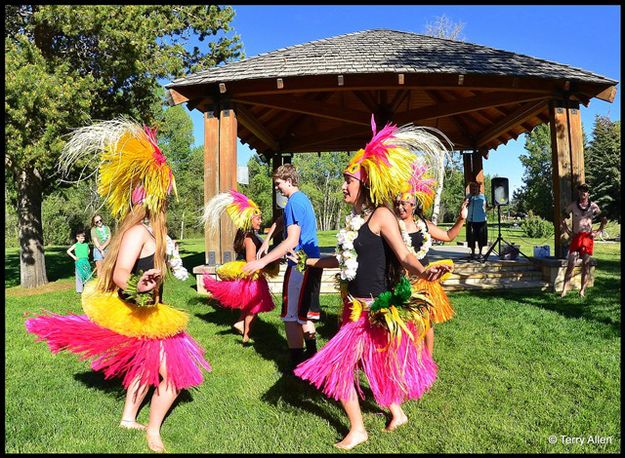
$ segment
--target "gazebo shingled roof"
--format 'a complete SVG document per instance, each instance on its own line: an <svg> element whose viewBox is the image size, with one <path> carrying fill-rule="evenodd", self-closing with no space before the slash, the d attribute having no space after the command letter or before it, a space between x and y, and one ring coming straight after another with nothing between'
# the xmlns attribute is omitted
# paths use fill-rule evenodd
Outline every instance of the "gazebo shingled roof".
<svg viewBox="0 0 625 458"><path fill-rule="evenodd" d="M248 144L266 159L271 159L274 167L280 165L284 153L333 151L353 151L362 147L371 137L370 117L374 114L378 125L391 121L399 125L410 122L440 129L453 142L455 150L472 152L464 155L465 181L483 179L482 158L487 158L489 151L544 123L550 123L552 134L554 194L554 218L556 253L561 254L560 226L561 212L573 195L574 184L584 180L583 141L579 104L587 105L593 97L612 102L616 94L617 81L585 70L546 60L474 44L391 30L377 29L346 34L285 48L203 71L177 79L167 86L172 104L187 103L187 109L197 109L205 113L205 199L236 185L236 137ZM216 262L226 260L233 234L222 227L220 237L206 239L207 255L214 250Z"/></svg>
<svg viewBox="0 0 625 458"><path fill-rule="evenodd" d="M549 100L565 97L586 104L594 97L612 100L617 82L594 73L541 59L473 44L392 30L370 30L347 34L289 47L210 69L178 79L167 85L175 103L189 102L189 107L203 111L223 101L237 107L240 125L238 134L241 140L268 158L275 151L304 152L311 151L356 150L369 138L369 115L374 112L380 122L391 120L400 124L410 122L437 127L447 134L457 149L488 151L547 121Z"/></svg>
<svg viewBox="0 0 625 458"><path fill-rule="evenodd" d="M613 80L581 69L524 55L473 44L411 33L388 30L370 30L341 35L285 48L203 71L176 80L167 88L179 88L183 86L255 79L329 74L406 73L427 73L509 75L520 77L555 78L566 78L572 81L615 84Z"/></svg>

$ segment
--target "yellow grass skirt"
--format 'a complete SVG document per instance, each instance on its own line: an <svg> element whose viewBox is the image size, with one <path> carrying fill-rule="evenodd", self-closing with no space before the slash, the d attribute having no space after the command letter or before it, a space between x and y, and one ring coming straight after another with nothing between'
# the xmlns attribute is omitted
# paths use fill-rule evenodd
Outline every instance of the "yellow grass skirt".
<svg viewBox="0 0 625 458"><path fill-rule="evenodd" d="M431 298L433 305L428 312L432 323L444 323L453 317L455 313L451 305L450 301L441 284L441 282L450 277L451 273L447 273L438 280L434 281L428 281L421 278L411 281L413 291L425 292ZM453 264L452 260L442 260L428 264L427 268L439 265L444 265Z"/></svg>
<svg viewBox="0 0 625 458"><path fill-rule="evenodd" d="M257 280L262 277L274 277L278 275L280 267L279 262L273 262L267 265L264 269L257 271L250 275L243 273L242 268L246 265L246 261L231 261L219 266L216 271L217 274L220 279L229 281L234 280L246 279Z"/></svg>
<svg viewBox="0 0 625 458"><path fill-rule="evenodd" d="M188 315L165 304L159 303L152 307L140 307L122 300L118 295L117 291L111 292L101 292L96 289L97 279L86 283L82 296L82 308L90 320L98 325L123 335L131 337L164 338L173 336L186 329L188 321Z"/></svg>

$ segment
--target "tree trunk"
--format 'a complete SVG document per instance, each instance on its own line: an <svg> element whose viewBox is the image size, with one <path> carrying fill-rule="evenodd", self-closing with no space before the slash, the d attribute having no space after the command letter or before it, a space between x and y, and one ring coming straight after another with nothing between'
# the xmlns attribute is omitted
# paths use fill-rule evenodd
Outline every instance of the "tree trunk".
<svg viewBox="0 0 625 458"><path fill-rule="evenodd" d="M24 288L34 288L44 285L48 282L46 272L44 251L41 207L42 203L42 181L39 172L33 168L28 168L18 172L16 179L18 195L18 211L20 254L20 285Z"/></svg>
<svg viewBox="0 0 625 458"><path fill-rule="evenodd" d="M437 223L440 210L440 206L441 196L443 191L444 175L445 170L444 161L441 162L439 173L439 179L437 185L433 206L433 211L431 220L434 225L438 224Z"/></svg>

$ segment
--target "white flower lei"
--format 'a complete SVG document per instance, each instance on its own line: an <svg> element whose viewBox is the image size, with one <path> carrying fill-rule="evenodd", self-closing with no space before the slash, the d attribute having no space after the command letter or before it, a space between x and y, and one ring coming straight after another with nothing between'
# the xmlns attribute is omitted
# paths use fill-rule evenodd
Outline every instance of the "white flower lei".
<svg viewBox="0 0 625 458"><path fill-rule="evenodd" d="M415 221L417 232L421 232L423 235L423 242L419 251L416 253L412 245L412 241L407 231L406 225L403 220L399 220L399 225L404 243L410 252L416 256L419 260L423 259L428 252L432 244L431 236L427 230L426 224L419 218Z"/></svg>
<svg viewBox="0 0 625 458"><path fill-rule="evenodd" d="M337 233L337 245L335 254L339 262L340 276L341 280L349 281L355 278L358 265L357 258L357 254L354 248L354 242L358 235L358 231L365 222L365 218L359 214L351 213L345 216L346 226ZM368 217L369 209L365 209L362 214Z"/></svg>

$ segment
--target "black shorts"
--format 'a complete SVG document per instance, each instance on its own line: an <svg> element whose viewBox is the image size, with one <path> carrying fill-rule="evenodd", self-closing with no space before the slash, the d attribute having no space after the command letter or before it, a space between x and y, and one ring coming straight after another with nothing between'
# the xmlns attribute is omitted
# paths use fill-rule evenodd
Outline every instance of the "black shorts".
<svg viewBox="0 0 625 458"><path fill-rule="evenodd" d="M308 267L303 274L292 266L288 266L284 276L283 287L283 296L281 318L285 321L298 322L304 325L308 320L317 321L320 319L320 306L319 297L322 273L323 269Z"/></svg>
<svg viewBox="0 0 625 458"><path fill-rule="evenodd" d="M474 248L476 241L480 248L484 247L487 243L488 239L487 228L487 222L468 222L467 225L466 233L468 245L470 248Z"/></svg>

